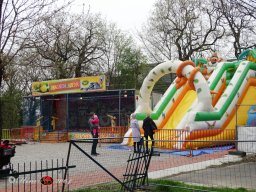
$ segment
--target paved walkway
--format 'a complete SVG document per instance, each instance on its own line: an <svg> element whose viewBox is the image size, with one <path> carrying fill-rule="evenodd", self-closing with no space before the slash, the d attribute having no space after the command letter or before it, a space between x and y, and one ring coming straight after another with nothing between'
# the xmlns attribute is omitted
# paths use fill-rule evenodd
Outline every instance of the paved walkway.
<svg viewBox="0 0 256 192"><path fill-rule="evenodd" d="M28 144L17 145L16 148L16 152L15 156L11 159L11 161L14 165L18 163L23 164L21 163L26 163L38 161L42 161L54 159L59 159L64 158L65 160L67 156L69 143L58 143L54 144L50 143L30 143Z"/></svg>
<svg viewBox="0 0 256 192"><path fill-rule="evenodd" d="M252 190L252 189L256 190L256 166L255 162L252 162L248 163L236 164L223 167L208 168L206 169L195 171L177 175L176 176L174 175L170 177L168 177L169 179L193 184L209 186L216 187L221 187L240 188L244 188Z"/></svg>
<svg viewBox="0 0 256 192"><path fill-rule="evenodd" d="M166 169L157 171L153 171L149 173L149 178L153 179L157 179L170 176L188 172L202 170L207 168L208 167L216 165L221 165L224 163L234 162L242 160L241 159L241 158L237 156L232 156L228 155L223 157L205 161L201 162L202 161L198 162L179 166Z"/></svg>
<svg viewBox="0 0 256 192"><path fill-rule="evenodd" d="M208 165L218 165L225 162L235 161L240 160L234 156L226 156L228 151L223 151L211 154L192 157L178 156L166 153L161 154L161 156L152 157L152 161L149 170L149 177L154 178L171 177L182 181L182 178L175 177L177 174L185 172L205 169ZM48 143L32 143L21 145L16 147L16 155L10 161L16 166L19 162L20 170L23 170L22 166L25 162L27 166L31 162L33 171L34 162L48 162L48 166L50 167L51 160L63 159L63 163L65 166L69 143L58 143L54 144ZM69 164L72 165L76 165L76 168L70 170L70 177L71 183L70 188L73 189L105 182L113 181L113 179L97 165L74 146L72 146ZM133 152L129 150L112 150L108 148L109 144L103 144L96 149L100 155L93 158L122 181L125 171L128 158ZM78 143L78 145L90 155L91 143ZM29 166L25 169L28 170Z"/></svg>

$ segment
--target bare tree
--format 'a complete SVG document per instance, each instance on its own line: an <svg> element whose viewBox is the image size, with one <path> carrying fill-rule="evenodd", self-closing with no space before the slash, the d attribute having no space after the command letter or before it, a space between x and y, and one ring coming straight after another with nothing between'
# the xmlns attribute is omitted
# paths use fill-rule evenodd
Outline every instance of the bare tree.
<svg viewBox="0 0 256 192"><path fill-rule="evenodd" d="M46 0L36 1L38 0L20 1L0 0L0 60L0 87L2 86L2 82L4 77L9 75L5 73L5 68L11 61L15 57L16 57L20 50L24 48L31 33L34 29L34 27L38 25L39 20L38 19L48 11L52 8L49 7L54 4L57 0ZM54 11L56 12L58 8Z"/></svg>
<svg viewBox="0 0 256 192"><path fill-rule="evenodd" d="M240 11L244 13L249 15L255 19L256 19L256 11L255 13L256 5L256 1L254 0L230 0L229 3L233 5L237 5Z"/></svg>
<svg viewBox="0 0 256 192"><path fill-rule="evenodd" d="M50 16L42 17L42 21L40 25L38 25L31 36L29 40L30 44L28 48L29 54L38 57L37 62L33 61L33 65L37 67L42 73L44 72L46 80L53 78L58 79L62 79L72 77L73 73L73 69L72 62L70 62L72 56L74 55L72 33L73 29L72 22L67 14L61 12L54 17Z"/></svg>
<svg viewBox="0 0 256 192"><path fill-rule="evenodd" d="M98 15L89 13L77 15L71 15L65 12L57 14L53 19L51 16L42 18L43 22L34 32L31 38L32 46L29 48L34 48L38 58L37 65L46 75L47 80L52 78L56 79L78 77L94 74L102 69L97 60L103 55L103 48L104 40L103 33L105 29L105 21Z"/></svg>
<svg viewBox="0 0 256 192"><path fill-rule="evenodd" d="M134 44L133 39L129 36L125 34L119 29L117 28L115 24L110 23L106 26L106 30L104 33L104 48L103 46L104 53L102 58L97 61L102 65L100 66L104 67L102 69L105 73L107 77L109 82L113 85L118 83L118 79L116 77L120 76L122 74L121 73L120 69L122 64L121 59L122 61L122 56L127 48L133 46Z"/></svg>
<svg viewBox="0 0 256 192"><path fill-rule="evenodd" d="M207 1L195 0L158 0L155 5L153 13L149 20L148 27L146 27L146 33L139 34L147 50L157 63L163 60L177 58L181 60L189 60L193 53L198 51L209 50L217 41L223 37L225 31L220 22L221 16L216 10L209 5Z"/></svg>
<svg viewBox="0 0 256 192"><path fill-rule="evenodd" d="M1 90L0 95L2 94L3 82L5 78L9 79L12 74L8 74L6 69L11 63L12 64L15 58L18 54L24 47L26 43L27 39L31 32L38 23L36 19L40 17L44 14L50 9L50 5L53 5L57 0L22 0L24 1L16 0L0 0L0 88ZM1 112L2 114L1 104L0 105L0 139L1 137L2 121Z"/></svg>
<svg viewBox="0 0 256 192"><path fill-rule="evenodd" d="M99 14L94 15L89 13L85 15L83 14L77 17L77 21L75 25L75 32L74 34L76 38L74 45L75 53L75 57L77 61L75 69L75 78L83 75L92 75L98 73L102 70L102 63L98 63L98 60L103 56L104 52L104 34L106 25L106 21L103 20Z"/></svg>
<svg viewBox="0 0 256 192"><path fill-rule="evenodd" d="M255 12L253 14L251 8L249 8L247 3L243 3L232 0L212 0L213 5L219 13L223 15L223 19L224 18L222 22L224 26L226 26L227 31L225 35L227 37L232 41L235 54L237 58L241 52L245 49L255 47L256 43L254 40L256 36L255 35L255 29L256 19L254 16Z"/></svg>

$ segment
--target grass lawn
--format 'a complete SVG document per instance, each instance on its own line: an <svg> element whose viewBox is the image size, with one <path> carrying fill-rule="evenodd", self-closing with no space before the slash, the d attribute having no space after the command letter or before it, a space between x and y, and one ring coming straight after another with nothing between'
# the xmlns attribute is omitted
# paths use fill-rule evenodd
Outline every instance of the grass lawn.
<svg viewBox="0 0 256 192"><path fill-rule="evenodd" d="M176 182L168 180L150 180L149 182L150 188L147 190L140 190L142 191L163 192L179 192L198 191L205 191L224 192L250 192L250 191L243 188L234 189L226 188L215 188L211 187L197 186L185 184L180 182ZM110 184L103 184L94 186L89 188L71 191L74 192L116 192L120 191L120 185L116 183L112 183Z"/></svg>

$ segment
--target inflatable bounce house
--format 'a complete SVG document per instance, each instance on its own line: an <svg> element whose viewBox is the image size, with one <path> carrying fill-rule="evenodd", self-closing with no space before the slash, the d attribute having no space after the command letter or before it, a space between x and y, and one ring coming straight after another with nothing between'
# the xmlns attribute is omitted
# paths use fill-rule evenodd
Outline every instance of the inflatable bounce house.
<svg viewBox="0 0 256 192"><path fill-rule="evenodd" d="M158 130L155 135L155 140L167 140L171 142L164 142L158 147L182 149L191 148L191 142L185 141L201 140L210 142L193 142L193 148L200 148L214 145L210 141L222 140L226 141L235 139L236 124L242 125L251 124L255 121L255 116L250 116L248 112L251 106L256 104L256 49L253 50L247 50L240 55L237 61L229 62L225 62L214 53L212 58L206 59L202 58L194 60L183 61L175 60L167 61L158 65L150 71L146 77L140 90L139 101L138 105L135 111L137 119L141 127L146 114L150 113L152 118L158 126ZM171 84L157 104L153 109L150 106L150 97L153 87L160 78L169 73L176 73L177 77ZM127 138L131 136L131 130L128 130L122 144L131 144L133 139ZM245 105L248 107L242 107L237 109L237 105Z"/></svg>
<svg viewBox="0 0 256 192"><path fill-rule="evenodd" d="M251 127L256 127L256 105L252 105L254 106L251 106L248 112L248 120L246 126Z"/></svg>

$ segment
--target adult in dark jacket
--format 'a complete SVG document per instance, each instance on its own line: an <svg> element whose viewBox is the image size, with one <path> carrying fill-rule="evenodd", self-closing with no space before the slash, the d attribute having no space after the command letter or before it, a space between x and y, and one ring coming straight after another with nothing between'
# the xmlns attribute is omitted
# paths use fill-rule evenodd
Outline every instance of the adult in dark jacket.
<svg viewBox="0 0 256 192"><path fill-rule="evenodd" d="M144 135L146 142L146 153L148 153L149 152L148 147L148 138L149 136L152 142L152 147L153 147L155 142L154 141L154 136L153 138L154 132L154 130L158 128L157 127L155 123L151 118L149 114L148 114L146 118L143 121L143 126L142 126L144 131Z"/></svg>

